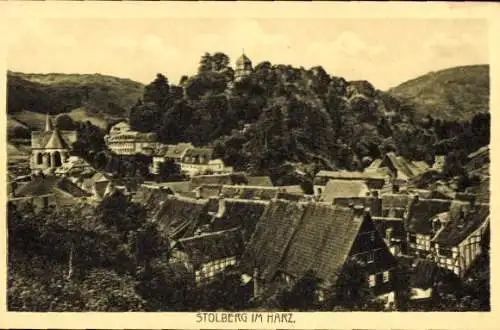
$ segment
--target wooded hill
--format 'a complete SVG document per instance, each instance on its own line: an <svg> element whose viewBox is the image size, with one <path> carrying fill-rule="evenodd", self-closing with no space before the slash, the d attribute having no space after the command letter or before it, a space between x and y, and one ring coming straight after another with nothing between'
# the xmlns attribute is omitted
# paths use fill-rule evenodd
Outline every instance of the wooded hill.
<svg viewBox="0 0 500 330"><path fill-rule="evenodd" d="M48 109L52 114L67 113L76 121L89 120L103 130L111 119L128 115L133 129L145 132L156 132L163 143L189 142L201 146L215 147L215 156L223 158L227 165L254 173L268 174L286 164L296 167L304 164L314 169L360 169L387 151L394 151L407 158L432 162L435 154L447 154L457 149L467 153L489 143L489 87L487 66L473 66L448 69L406 82L388 92L380 91L368 81L350 81L327 72L320 66L307 69L265 61L256 65L252 73L241 81L235 81L229 57L222 53L204 54L200 61L198 73L190 77L184 75L178 85L170 83L168 78L161 74L150 84L145 86L130 80L100 75L30 74L8 72L8 110L12 126L35 128L40 127L42 116L33 113L44 114Z"/></svg>
<svg viewBox="0 0 500 330"><path fill-rule="evenodd" d="M251 74L241 81L234 81L234 72L226 55L221 53L207 54L201 58L198 74L180 79L183 88L168 83L168 78L160 74L152 83L146 86L142 101L131 110L130 121L134 129L145 132L154 131L164 143L189 141L197 145L212 145L216 151L216 156L222 157L227 164L239 170L261 173L266 173L287 164L313 164L321 168L359 169L388 151L395 151L399 154L410 159L432 161L436 153L446 154L456 149L470 152L489 142L489 116L487 108L470 122L436 120L430 115L422 118L414 102L377 89L367 81L351 81L329 74L320 66L307 69L266 62L258 63ZM445 145L438 143L449 140Z"/></svg>
<svg viewBox="0 0 500 330"><path fill-rule="evenodd" d="M18 120L32 128L38 128L39 124L36 119L30 120L29 116L35 118L37 113L54 115L62 113L69 113L76 120L84 120L88 117L103 120L119 117L123 118L128 115L128 111L142 94L143 90L143 84L131 80L98 74L60 74L56 73L42 74L28 74L8 71L7 75L8 111L12 121Z"/></svg>
<svg viewBox="0 0 500 330"><path fill-rule="evenodd" d="M429 73L401 84L389 90L392 95L404 98L415 104L416 113L422 117L430 115L436 118L447 120L471 120L473 116L479 113L488 112L489 106L489 65L476 65L472 66L464 66L447 69Z"/></svg>

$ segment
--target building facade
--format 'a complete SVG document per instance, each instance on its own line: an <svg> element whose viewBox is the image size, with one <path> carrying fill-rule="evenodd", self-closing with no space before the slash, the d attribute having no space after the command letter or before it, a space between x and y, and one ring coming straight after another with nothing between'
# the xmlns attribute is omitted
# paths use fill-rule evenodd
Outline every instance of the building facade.
<svg viewBox="0 0 500 330"><path fill-rule="evenodd" d="M124 121L112 126L109 132L104 138L107 148L117 155L131 155L140 154L151 155L157 147L157 136L153 133L143 133L131 130L130 125Z"/></svg>

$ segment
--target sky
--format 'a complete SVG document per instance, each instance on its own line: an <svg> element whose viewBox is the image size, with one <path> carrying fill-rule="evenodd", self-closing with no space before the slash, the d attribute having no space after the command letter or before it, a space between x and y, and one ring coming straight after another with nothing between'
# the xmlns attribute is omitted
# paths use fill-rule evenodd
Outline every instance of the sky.
<svg viewBox="0 0 500 330"><path fill-rule="evenodd" d="M347 80L368 80L377 88L384 90L426 73L456 66L488 63L488 25L486 20L476 19L269 19L228 18L208 19L183 18L160 19L17 19L10 22L14 28L8 37L7 66L9 70L31 73L102 73L147 83L154 79L157 73L163 73L172 83L177 84L181 76L195 74L201 57L204 53L225 52L233 63L244 51L254 64L267 60L274 64L290 64L294 66L309 68L320 64L330 75L343 77Z"/></svg>

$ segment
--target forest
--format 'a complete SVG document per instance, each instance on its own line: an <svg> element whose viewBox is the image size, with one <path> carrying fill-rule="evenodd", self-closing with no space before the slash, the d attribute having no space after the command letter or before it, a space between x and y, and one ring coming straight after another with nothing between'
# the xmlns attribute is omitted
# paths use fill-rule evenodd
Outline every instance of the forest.
<svg viewBox="0 0 500 330"><path fill-rule="evenodd" d="M462 162L465 155L489 143L490 127L489 109L485 108L468 121L434 119L431 115L422 116L416 112L416 105L406 99L378 90L367 81L347 81L343 78L330 75L320 66L307 69L293 67L289 65L274 65L267 61L257 64L251 74L241 81L234 81L234 70L229 66L230 58L222 53L206 54L201 58L197 75L184 76L177 85L171 84L166 76L158 74L155 80L145 87L143 96L130 111L130 123L134 129L144 132L156 132L163 143L174 143L187 141L199 146L213 146L217 157L221 157L227 165L239 170L262 175L272 175L285 165L306 164L312 168L312 172L322 169L361 170L372 161L390 150L410 160L423 160L432 165L435 155L452 155L450 168Z"/></svg>

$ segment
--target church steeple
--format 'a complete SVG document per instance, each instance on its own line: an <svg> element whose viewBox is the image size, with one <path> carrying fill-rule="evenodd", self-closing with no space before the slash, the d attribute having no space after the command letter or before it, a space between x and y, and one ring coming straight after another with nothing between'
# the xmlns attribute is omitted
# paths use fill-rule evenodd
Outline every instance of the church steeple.
<svg viewBox="0 0 500 330"><path fill-rule="evenodd" d="M45 131L48 132L52 131L53 129L53 125L49 114L47 112L46 116Z"/></svg>

